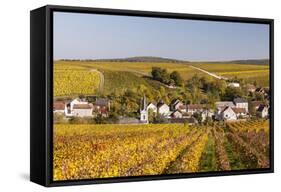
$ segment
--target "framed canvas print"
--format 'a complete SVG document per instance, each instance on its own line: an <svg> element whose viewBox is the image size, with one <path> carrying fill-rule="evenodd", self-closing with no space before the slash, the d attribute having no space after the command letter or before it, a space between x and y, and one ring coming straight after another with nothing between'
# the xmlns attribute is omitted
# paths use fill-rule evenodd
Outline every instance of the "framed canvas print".
<svg viewBox="0 0 281 192"><path fill-rule="evenodd" d="M31 181L46 186L53 186L100 183L166 179L262 173L273 173L273 20L267 19L185 14L57 6L49 5L31 11L31 114L30 175Z"/></svg>

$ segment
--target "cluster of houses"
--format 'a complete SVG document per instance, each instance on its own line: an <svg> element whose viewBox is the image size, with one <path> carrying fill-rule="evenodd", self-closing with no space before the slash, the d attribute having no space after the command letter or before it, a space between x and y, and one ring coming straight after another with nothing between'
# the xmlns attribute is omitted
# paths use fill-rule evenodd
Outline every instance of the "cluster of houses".
<svg viewBox="0 0 281 192"><path fill-rule="evenodd" d="M178 122L185 119L189 120L194 117L200 115L203 123L208 117L220 121L233 121L241 119L246 119L250 117L249 110L249 104L247 100L242 98L236 98L232 101L221 101L215 103L215 109L210 109L206 108L204 104L185 104L178 99L173 100L169 105L163 102L155 103L148 103L146 106L146 101L145 96L142 101L140 112L140 120L143 122L148 122L148 115L150 111L163 117L169 120L169 122ZM254 101L250 104L252 104L256 113L258 117L263 118L267 118L269 114L269 106L260 101Z"/></svg>
<svg viewBox="0 0 281 192"><path fill-rule="evenodd" d="M127 117L119 117L119 124L128 124L149 123L149 115L158 116L170 123L183 123L194 124L198 123L198 115L203 123L208 117L215 120L222 121L233 121L241 119L246 119L250 117L249 108L249 104L247 100L242 98L236 98L232 101L220 101L215 103L215 109L208 109L205 105L201 104L184 104L180 99L175 99L169 104L164 103L166 102L161 101L157 103L149 102L148 104L145 95L141 100L139 114L140 114L139 118ZM107 117L110 111L111 103L109 99L105 98L96 98L94 102L90 103L85 99L77 98L70 101L55 101L53 104L53 112L62 114L66 117L95 117L100 114L103 117ZM269 106L259 101L250 102L259 118L267 118L269 114Z"/></svg>
<svg viewBox="0 0 281 192"><path fill-rule="evenodd" d="M80 117L93 117L98 115L99 114L103 117L107 117L110 110L110 102L108 99L104 98L99 98L94 101L96 102L90 103L85 99L76 98L76 99L69 101L55 101L53 104L53 112L55 113L59 113L64 115L67 117L75 117L73 116Z"/></svg>

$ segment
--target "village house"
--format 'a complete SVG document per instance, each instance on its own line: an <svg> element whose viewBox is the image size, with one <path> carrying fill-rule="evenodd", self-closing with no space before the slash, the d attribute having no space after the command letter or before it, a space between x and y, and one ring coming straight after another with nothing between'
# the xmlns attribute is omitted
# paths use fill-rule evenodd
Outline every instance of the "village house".
<svg viewBox="0 0 281 192"><path fill-rule="evenodd" d="M164 103L158 103L157 107L158 113L159 114L164 116L168 116L170 113L170 109L168 105Z"/></svg>
<svg viewBox="0 0 281 192"><path fill-rule="evenodd" d="M85 99L75 98L77 99L72 100L71 102L66 104L65 111L65 115L68 117L76 116L81 117L89 117L93 115L93 105L88 103Z"/></svg>
<svg viewBox="0 0 281 192"><path fill-rule="evenodd" d="M91 104L75 104L73 105L72 114L73 116L82 117L92 117L93 115L93 105Z"/></svg>
<svg viewBox="0 0 281 192"><path fill-rule="evenodd" d="M103 117L108 117L108 114L110 110L111 104L110 100L105 98L97 98L93 105L93 109L95 113L95 115L99 114Z"/></svg>
<svg viewBox="0 0 281 192"><path fill-rule="evenodd" d="M64 114L65 112L65 103L62 101L55 101L53 104L53 112L56 113Z"/></svg>
<svg viewBox="0 0 281 192"><path fill-rule="evenodd" d="M255 90L255 93L259 93L263 95L265 99L269 99L270 94L269 96L270 92L269 88L261 87L258 88Z"/></svg>
<svg viewBox="0 0 281 192"><path fill-rule="evenodd" d="M225 110L224 108L219 115L219 120L220 120L230 121L237 120L237 116L232 107L227 106L226 108L225 106Z"/></svg>
<svg viewBox="0 0 281 192"><path fill-rule="evenodd" d="M170 116L172 117L170 118L183 118L183 114L179 111L177 110L173 112L172 112Z"/></svg>
<svg viewBox="0 0 281 192"><path fill-rule="evenodd" d="M201 114L202 120L203 122L208 118L206 117L213 118L214 114L214 111L212 110L203 110L203 111Z"/></svg>
<svg viewBox="0 0 281 192"><path fill-rule="evenodd" d="M267 118L269 115L269 109L267 105L260 105L257 111L257 115L262 118Z"/></svg>
<svg viewBox="0 0 281 192"><path fill-rule="evenodd" d="M234 101L235 107L238 108L243 108L247 111L245 112L248 112L248 101L246 99L242 98L235 98Z"/></svg>
<svg viewBox="0 0 281 192"><path fill-rule="evenodd" d="M234 103L231 101L218 101L220 102L216 102L215 105L217 109L223 109L227 106L232 107L234 107Z"/></svg>
<svg viewBox="0 0 281 192"><path fill-rule="evenodd" d="M175 99L171 102L170 107L171 111L179 110L180 108L184 107L184 105L179 99Z"/></svg>
<svg viewBox="0 0 281 192"><path fill-rule="evenodd" d="M245 108L232 108L232 109L236 115L237 119L245 118L249 117L248 116L247 112Z"/></svg>
<svg viewBox="0 0 281 192"><path fill-rule="evenodd" d="M240 118L247 118L248 116L248 102L246 99L240 98L236 98L232 101L224 101L216 102L215 104L216 106L215 119L220 120L236 120Z"/></svg>
<svg viewBox="0 0 281 192"><path fill-rule="evenodd" d="M194 115L192 114L203 112L203 105L199 104L190 104L186 106L186 113L190 114L188 115Z"/></svg>
<svg viewBox="0 0 281 192"><path fill-rule="evenodd" d="M266 102L260 101L251 101L250 104L254 111L257 111L260 106L261 105L262 105Z"/></svg>

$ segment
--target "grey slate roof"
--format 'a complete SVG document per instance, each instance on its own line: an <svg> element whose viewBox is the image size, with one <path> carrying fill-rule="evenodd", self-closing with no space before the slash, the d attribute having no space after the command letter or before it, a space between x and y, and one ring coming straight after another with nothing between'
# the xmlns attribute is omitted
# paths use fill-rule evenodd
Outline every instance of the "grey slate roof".
<svg viewBox="0 0 281 192"><path fill-rule="evenodd" d="M248 101L246 99L242 98L235 98L234 101L236 103L248 103Z"/></svg>

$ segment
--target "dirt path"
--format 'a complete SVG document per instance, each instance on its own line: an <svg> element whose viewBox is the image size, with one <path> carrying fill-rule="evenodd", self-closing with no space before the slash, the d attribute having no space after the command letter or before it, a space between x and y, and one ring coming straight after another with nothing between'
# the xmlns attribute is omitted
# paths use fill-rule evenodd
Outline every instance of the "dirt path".
<svg viewBox="0 0 281 192"><path fill-rule="evenodd" d="M213 73L209 72L205 70L194 66L190 66L191 68L196 69L209 75L215 78L222 80L227 80L227 78L225 77L220 76Z"/></svg>
<svg viewBox="0 0 281 192"><path fill-rule="evenodd" d="M96 69L91 69L90 71L98 73L100 77L99 90L102 91L104 87L104 77L103 73L99 71Z"/></svg>

